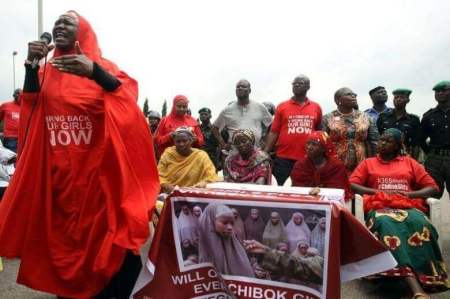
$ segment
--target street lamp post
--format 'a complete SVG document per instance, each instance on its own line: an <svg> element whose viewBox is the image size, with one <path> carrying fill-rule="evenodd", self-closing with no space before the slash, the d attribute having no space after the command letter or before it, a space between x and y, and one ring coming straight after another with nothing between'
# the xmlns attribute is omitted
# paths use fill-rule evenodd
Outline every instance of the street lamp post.
<svg viewBox="0 0 450 299"><path fill-rule="evenodd" d="M15 57L18 53L17 51L13 51L12 55L13 57L13 89L14 91L16 87L15 76Z"/></svg>
<svg viewBox="0 0 450 299"><path fill-rule="evenodd" d="M43 0L38 0L38 39L39 39L43 32Z"/></svg>

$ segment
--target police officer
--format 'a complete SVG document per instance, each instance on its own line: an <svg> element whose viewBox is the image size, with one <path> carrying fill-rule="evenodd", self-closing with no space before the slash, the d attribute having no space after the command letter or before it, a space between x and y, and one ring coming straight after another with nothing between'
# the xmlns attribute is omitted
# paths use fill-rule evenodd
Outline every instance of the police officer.
<svg viewBox="0 0 450 299"><path fill-rule="evenodd" d="M441 81L433 87L435 94L435 98L438 103L436 107L431 109L424 114L421 123L420 143L422 148L427 154L427 158L425 162L426 169L438 184L441 190L440 196L442 196L445 184L448 192L450 185L450 81ZM429 137L429 143L426 142Z"/></svg>
<svg viewBox="0 0 450 299"><path fill-rule="evenodd" d="M395 109L381 113L378 118L377 123L377 127L380 135L387 129L392 128L396 128L403 132L405 137L404 140L405 149L410 156L417 160L419 156L420 151L418 135L420 128L420 121L419 117L413 114L407 113L406 108L407 105L410 101L411 90L404 88L399 88L392 92L394 96L393 102Z"/></svg>
<svg viewBox="0 0 450 299"><path fill-rule="evenodd" d="M212 125L210 121L212 116L210 108L205 107L198 110L201 130L205 141L205 143L202 147L203 150L207 152L217 171L221 167L220 163L220 157L219 142L214 135L212 129Z"/></svg>

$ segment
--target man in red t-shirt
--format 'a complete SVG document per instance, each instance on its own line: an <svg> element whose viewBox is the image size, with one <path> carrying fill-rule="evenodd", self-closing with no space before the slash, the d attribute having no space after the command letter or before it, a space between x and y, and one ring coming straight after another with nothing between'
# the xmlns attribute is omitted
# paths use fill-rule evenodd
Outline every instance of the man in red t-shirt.
<svg viewBox="0 0 450 299"><path fill-rule="evenodd" d="M305 146L307 136L313 131L320 129L322 117L322 111L320 105L308 99L307 94L310 87L310 81L308 77L301 75L296 77L292 83L292 90L294 95L288 100L279 104L276 109L270 132L269 132L264 150L269 153L276 142L276 157L274 160L273 174L277 181L278 185L283 185L289 176L295 162L306 155Z"/></svg>
<svg viewBox="0 0 450 299"><path fill-rule="evenodd" d="M14 91L13 96L14 100L10 102L3 103L0 107L0 119L3 123L3 146L17 153L17 144L19 124L20 105L19 96L22 90L18 88Z"/></svg>

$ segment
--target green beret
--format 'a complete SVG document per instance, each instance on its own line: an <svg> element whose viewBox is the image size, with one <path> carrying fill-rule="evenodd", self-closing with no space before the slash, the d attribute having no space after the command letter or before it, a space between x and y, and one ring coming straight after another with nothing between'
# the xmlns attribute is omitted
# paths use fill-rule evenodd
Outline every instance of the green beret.
<svg viewBox="0 0 450 299"><path fill-rule="evenodd" d="M434 92L435 91L440 91L445 90L450 88L450 81L442 81L438 83L433 87Z"/></svg>
<svg viewBox="0 0 450 299"><path fill-rule="evenodd" d="M409 96L412 92L412 90L404 88L397 88L399 89L395 89L392 93L394 95L404 95Z"/></svg>

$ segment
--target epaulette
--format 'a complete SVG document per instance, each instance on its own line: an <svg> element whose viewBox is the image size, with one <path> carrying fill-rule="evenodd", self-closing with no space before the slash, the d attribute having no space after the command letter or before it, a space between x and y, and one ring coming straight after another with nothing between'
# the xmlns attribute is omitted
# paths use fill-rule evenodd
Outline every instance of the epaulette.
<svg viewBox="0 0 450 299"><path fill-rule="evenodd" d="M432 108L428 110L428 111L424 113L422 118L426 117L427 116L433 112L436 111L437 108L435 107L436 108Z"/></svg>

